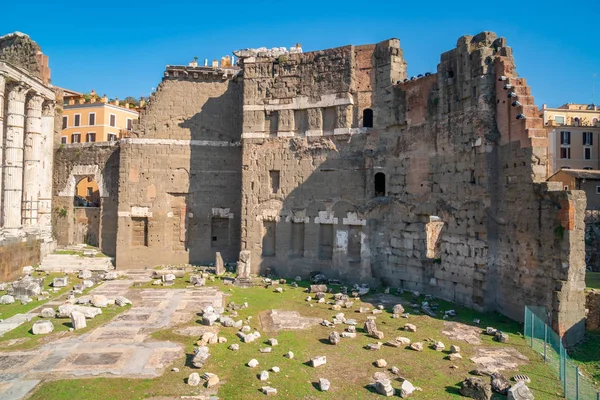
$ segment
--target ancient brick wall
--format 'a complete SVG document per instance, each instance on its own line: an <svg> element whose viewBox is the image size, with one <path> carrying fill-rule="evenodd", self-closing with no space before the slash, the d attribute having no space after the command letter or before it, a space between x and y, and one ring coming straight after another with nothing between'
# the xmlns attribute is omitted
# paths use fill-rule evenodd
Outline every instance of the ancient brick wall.
<svg viewBox="0 0 600 400"><path fill-rule="evenodd" d="M101 199L98 241L100 249L107 255L114 257L116 253L118 189L119 179L119 144L115 142L106 142L104 143L88 143L64 145L56 148L54 156L53 187L53 210L52 215L54 235L59 245L65 245L75 243L75 231L77 222L75 217L74 198L76 191L76 185L79 180L91 176L99 186Z"/></svg>
<svg viewBox="0 0 600 400"><path fill-rule="evenodd" d="M290 276L316 270L344 279L359 282L382 280L386 284L428 293L482 310L497 310L515 319L521 319L524 305L543 305L552 313L554 327L571 343L580 337L583 318L583 213L586 198L579 192L550 191L545 183L546 138L528 87L516 74L510 48L492 33L461 37L456 48L442 55L437 73L401 83L406 65L393 40L372 47L372 57L357 53L350 47L290 56L285 60L285 72L281 72L282 61L262 58L243 59L244 77L243 175L242 194L242 248L251 251L253 272L261 272L269 268ZM443 225L436 239L427 237L427 225L434 215ZM374 127L361 127L362 107L373 107ZM304 97L306 82L314 82L311 97ZM295 122L305 112L309 118L306 125ZM436 247L435 257L427 257L430 246Z"/></svg>
<svg viewBox="0 0 600 400"><path fill-rule="evenodd" d="M225 69L182 67L167 67L163 81L151 98L147 108L141 114L139 124L134 127L135 137L122 141L119 195L119 223L117 253L117 268L139 267L173 263L188 263L205 264L214 262L215 252L220 251L226 263L236 261L239 251L240 223L241 147L239 142L241 133L241 85L235 77L239 70L235 68Z"/></svg>

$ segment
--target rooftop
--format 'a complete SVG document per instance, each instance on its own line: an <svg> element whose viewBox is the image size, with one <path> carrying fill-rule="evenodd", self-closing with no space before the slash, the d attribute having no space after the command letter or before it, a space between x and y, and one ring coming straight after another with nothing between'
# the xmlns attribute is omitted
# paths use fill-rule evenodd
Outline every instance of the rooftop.
<svg viewBox="0 0 600 400"><path fill-rule="evenodd" d="M600 170L594 170L572 169L565 169L563 168L551 176L553 176L561 172L567 173L577 179L600 179Z"/></svg>

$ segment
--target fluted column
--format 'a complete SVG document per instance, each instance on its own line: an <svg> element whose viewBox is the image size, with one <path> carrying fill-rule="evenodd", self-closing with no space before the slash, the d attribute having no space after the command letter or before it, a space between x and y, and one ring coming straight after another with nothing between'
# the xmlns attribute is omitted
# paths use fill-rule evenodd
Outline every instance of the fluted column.
<svg viewBox="0 0 600 400"><path fill-rule="evenodd" d="M35 93L28 97L26 104L26 115L23 165L24 163L23 178L22 217L23 225L27 228L37 227L40 171L42 131L42 104L44 99L39 94Z"/></svg>
<svg viewBox="0 0 600 400"><path fill-rule="evenodd" d="M5 123L6 125L3 180L3 200L2 211L4 227L7 234L19 235L19 231L22 226L21 217L22 188L23 182L23 159L25 98L28 89L23 84L12 84L8 86L6 95L7 99L7 110Z"/></svg>
<svg viewBox="0 0 600 400"><path fill-rule="evenodd" d="M51 216L51 209L53 170L53 149L54 141L55 101L44 101L42 108L42 139L41 148L42 153L39 174L40 178L39 183L39 191L38 224L43 238L47 239L51 239L52 235Z"/></svg>
<svg viewBox="0 0 600 400"><path fill-rule="evenodd" d="M6 79L4 75L0 74L0 210L2 209L3 199L2 187L3 166L4 162L3 155L4 133L4 116L5 102L4 104ZM4 226L2 213L0 211L0 227Z"/></svg>

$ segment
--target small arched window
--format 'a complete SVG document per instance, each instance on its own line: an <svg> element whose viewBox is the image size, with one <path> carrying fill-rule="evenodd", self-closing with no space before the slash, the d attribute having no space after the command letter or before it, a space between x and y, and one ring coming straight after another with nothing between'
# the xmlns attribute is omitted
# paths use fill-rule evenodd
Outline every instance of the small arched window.
<svg viewBox="0 0 600 400"><path fill-rule="evenodd" d="M368 108L363 110L363 127L373 128L373 110Z"/></svg>
<svg viewBox="0 0 600 400"><path fill-rule="evenodd" d="M580 126L580 118L578 117L574 117L573 120L573 125L576 126Z"/></svg>
<svg viewBox="0 0 600 400"><path fill-rule="evenodd" d="M593 118L592 121L592 126L594 126L598 125L598 118Z"/></svg>
<svg viewBox="0 0 600 400"><path fill-rule="evenodd" d="M379 172L375 174L374 184L375 190L375 197L381 197L385 196L386 192L385 174L381 172Z"/></svg>

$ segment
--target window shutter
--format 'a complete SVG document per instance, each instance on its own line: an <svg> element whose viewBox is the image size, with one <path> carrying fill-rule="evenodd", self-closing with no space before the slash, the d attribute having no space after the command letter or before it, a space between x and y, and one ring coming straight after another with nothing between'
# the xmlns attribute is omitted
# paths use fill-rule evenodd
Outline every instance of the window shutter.
<svg viewBox="0 0 600 400"><path fill-rule="evenodd" d="M589 132L590 142L590 143L588 144L593 145L593 132Z"/></svg>
<svg viewBox="0 0 600 400"><path fill-rule="evenodd" d="M584 131L582 135L583 139L583 145L584 145L588 144L586 143L586 139L587 133L585 132Z"/></svg>
<svg viewBox="0 0 600 400"><path fill-rule="evenodd" d="M566 144L570 145L570 136L571 132L566 132L567 136L567 142Z"/></svg>
<svg viewBox="0 0 600 400"><path fill-rule="evenodd" d="M565 132L561 132L560 139L561 146L563 144L565 144Z"/></svg>

